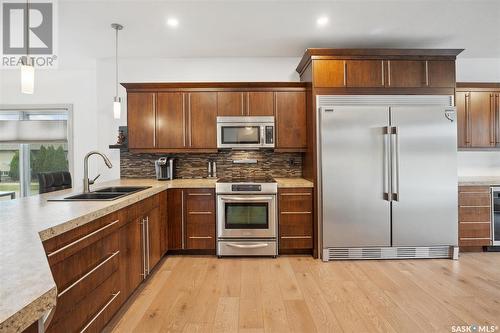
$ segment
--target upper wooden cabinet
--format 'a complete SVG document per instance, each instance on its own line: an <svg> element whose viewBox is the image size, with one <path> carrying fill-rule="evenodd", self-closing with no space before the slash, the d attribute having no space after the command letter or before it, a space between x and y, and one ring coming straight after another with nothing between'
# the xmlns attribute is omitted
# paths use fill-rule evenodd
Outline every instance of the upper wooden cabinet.
<svg viewBox="0 0 500 333"><path fill-rule="evenodd" d="M218 100L217 113L218 116L274 116L274 102L273 92L258 92L254 91L252 92L218 92L217 95Z"/></svg>
<svg viewBox="0 0 500 333"><path fill-rule="evenodd" d="M345 65L346 87L367 87L371 88L384 87L385 76L384 72L383 61L377 60L348 60Z"/></svg>
<svg viewBox="0 0 500 333"><path fill-rule="evenodd" d="M494 87L495 83L490 87L479 85L479 88L472 83L470 88L462 85L457 89L456 96L457 118L457 135L459 148L491 148L500 147L500 89Z"/></svg>
<svg viewBox="0 0 500 333"><path fill-rule="evenodd" d="M128 116L129 148L135 151L154 152L217 152L216 116L275 116L276 128L276 149L291 151L304 151L306 147L305 93L306 89L304 84L296 82L284 83L168 83L122 84L127 88L128 104Z"/></svg>
<svg viewBox="0 0 500 333"><path fill-rule="evenodd" d="M306 126L306 96L304 92L276 92L276 107L275 111L276 117L276 135L277 139L276 148L284 150L304 149L307 147L306 136L307 131Z"/></svg>
<svg viewBox="0 0 500 333"><path fill-rule="evenodd" d="M314 88L362 88L369 89L370 93L378 93L383 94L385 89L392 88L398 89L419 88L427 88L426 93L447 93L442 89L438 92L439 88L455 88L455 57L463 50L446 49L307 49L296 70L300 74L303 81L311 82Z"/></svg>
<svg viewBox="0 0 500 333"><path fill-rule="evenodd" d="M188 148L203 149L216 149L217 145L216 134L217 99L217 94L214 92L194 92L192 93L188 93L188 123L187 130L188 134L187 141Z"/></svg>
<svg viewBox="0 0 500 333"><path fill-rule="evenodd" d="M156 147L156 93L127 93L127 111L129 136L128 140L129 144L129 148L147 148Z"/></svg>

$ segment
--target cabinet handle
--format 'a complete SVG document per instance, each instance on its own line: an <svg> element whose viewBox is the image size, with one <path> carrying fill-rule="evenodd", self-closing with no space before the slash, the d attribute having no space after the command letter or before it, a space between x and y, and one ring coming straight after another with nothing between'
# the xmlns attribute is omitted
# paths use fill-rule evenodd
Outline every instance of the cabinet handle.
<svg viewBox="0 0 500 333"><path fill-rule="evenodd" d="M212 193L188 193L188 196L212 196Z"/></svg>
<svg viewBox="0 0 500 333"><path fill-rule="evenodd" d="M185 239L184 222L185 219L184 214L184 192L185 191L181 190L181 248L184 249L185 247Z"/></svg>
<svg viewBox="0 0 500 333"><path fill-rule="evenodd" d="M497 144L499 143L500 133L500 126L499 121L500 115L499 94L495 94L495 132L496 130L495 137L495 144Z"/></svg>
<svg viewBox="0 0 500 333"><path fill-rule="evenodd" d="M119 220L116 220L112 222L90 233L85 236L78 239L64 246L53 252L47 254L47 257L51 257L81 242L99 233L115 224L119 222Z"/></svg>
<svg viewBox="0 0 500 333"><path fill-rule="evenodd" d="M191 116L191 93L189 93L188 96L188 116L189 134L189 147L193 146L192 145L192 123Z"/></svg>
<svg viewBox="0 0 500 333"><path fill-rule="evenodd" d="M212 237L210 236L191 236L188 238L193 239L212 239Z"/></svg>
<svg viewBox="0 0 500 333"><path fill-rule="evenodd" d="M149 216L146 216L146 222L145 226L146 230L146 245L147 243L146 250L146 254L147 270L146 272L149 276L150 270L150 248L149 229Z"/></svg>
<svg viewBox="0 0 500 333"><path fill-rule="evenodd" d="M108 262L113 258L120 253L120 251L116 251L109 256L95 267L89 271L73 283L58 294L58 298L59 298L72 289L101 267Z"/></svg>
<svg viewBox="0 0 500 333"><path fill-rule="evenodd" d="M244 94L245 93L241 92L241 114L243 117L244 113Z"/></svg>
<svg viewBox="0 0 500 333"><path fill-rule="evenodd" d="M388 86L391 86L391 61L387 61L387 70L388 82Z"/></svg>
<svg viewBox="0 0 500 333"><path fill-rule="evenodd" d="M425 78L426 86L429 86L429 76L428 65L428 61L425 61Z"/></svg>
<svg viewBox="0 0 500 333"><path fill-rule="evenodd" d="M344 69L343 78L344 87L346 87L347 79L347 64L345 60L344 59L343 65Z"/></svg>
<svg viewBox="0 0 500 333"><path fill-rule="evenodd" d="M311 236L282 236L279 238L284 239L310 239L313 237Z"/></svg>
<svg viewBox="0 0 500 333"><path fill-rule="evenodd" d="M157 117L156 98L156 94L152 94L152 101L153 107L154 121L153 140L153 147L156 148L156 144L157 126Z"/></svg>
<svg viewBox="0 0 500 333"><path fill-rule="evenodd" d="M495 131L495 117L494 112L495 106L494 95L492 94L490 94L490 145L494 145L495 143L495 139L494 135Z"/></svg>
<svg viewBox="0 0 500 333"><path fill-rule="evenodd" d="M186 111L185 104L186 94L183 93L182 98L182 104L183 116L182 114L183 128L182 132L183 134L183 145L185 148L186 144Z"/></svg>
<svg viewBox="0 0 500 333"><path fill-rule="evenodd" d="M193 215L206 215L213 214L213 212L207 211L195 211L191 212L188 212L188 214Z"/></svg>
<svg viewBox="0 0 500 333"><path fill-rule="evenodd" d="M248 117L250 115L249 110L249 92L247 92L246 99L247 103L247 107L246 112Z"/></svg>
<svg viewBox="0 0 500 333"><path fill-rule="evenodd" d="M292 212L284 211L280 213L285 215L289 214L290 215L293 214L311 214L311 212L309 211L302 211Z"/></svg>
<svg viewBox="0 0 500 333"><path fill-rule="evenodd" d="M114 293L111 298L101 309L85 326L80 332L81 333L85 332L93 323L106 309L118 296L119 296L120 292L119 290L118 292Z"/></svg>
<svg viewBox="0 0 500 333"><path fill-rule="evenodd" d="M141 227L142 249L143 273L141 274L144 278L145 279L147 275L146 253L146 231L145 226L146 224L145 219L142 219L140 223Z"/></svg>
<svg viewBox="0 0 500 333"><path fill-rule="evenodd" d="M466 93L465 96L465 104L466 122L466 144L469 145L470 143L470 114L469 106L470 102L470 97L469 93Z"/></svg>
<svg viewBox="0 0 500 333"><path fill-rule="evenodd" d="M311 196L311 193L307 192L295 192L293 193L282 193L279 195L284 196Z"/></svg>

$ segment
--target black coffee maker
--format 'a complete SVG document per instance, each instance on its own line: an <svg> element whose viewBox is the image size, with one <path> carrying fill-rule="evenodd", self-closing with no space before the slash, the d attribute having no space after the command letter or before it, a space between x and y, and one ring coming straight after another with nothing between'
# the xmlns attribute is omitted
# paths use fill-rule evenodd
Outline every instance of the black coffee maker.
<svg viewBox="0 0 500 333"><path fill-rule="evenodd" d="M173 180L174 178L174 159L172 158L162 157L155 161L155 166L156 176L157 180Z"/></svg>

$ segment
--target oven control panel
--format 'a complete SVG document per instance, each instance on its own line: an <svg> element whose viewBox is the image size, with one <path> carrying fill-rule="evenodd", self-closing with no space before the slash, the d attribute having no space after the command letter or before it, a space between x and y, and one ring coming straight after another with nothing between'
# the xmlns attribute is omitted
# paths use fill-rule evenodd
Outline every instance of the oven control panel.
<svg viewBox="0 0 500 333"><path fill-rule="evenodd" d="M231 190L234 192L258 192L262 191L262 187L261 185L253 184L234 184L231 186Z"/></svg>

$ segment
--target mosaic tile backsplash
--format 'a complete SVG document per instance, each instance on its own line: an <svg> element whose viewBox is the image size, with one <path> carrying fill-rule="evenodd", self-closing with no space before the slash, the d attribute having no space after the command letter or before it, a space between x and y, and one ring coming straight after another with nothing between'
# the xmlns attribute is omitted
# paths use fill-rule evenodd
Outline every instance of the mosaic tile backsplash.
<svg viewBox="0 0 500 333"><path fill-rule="evenodd" d="M176 178L202 178L207 176L208 170L207 164L209 160L215 161L217 165L217 177L261 177L265 176L278 177L302 177L302 153L276 153L272 151L235 151L229 150L211 154L150 154L146 153L142 154L132 153L126 150L121 150L120 158L121 178L155 178L155 171L154 162L163 156L175 158L175 174ZM257 159L257 164L235 164L232 160L244 160L246 159Z"/></svg>

